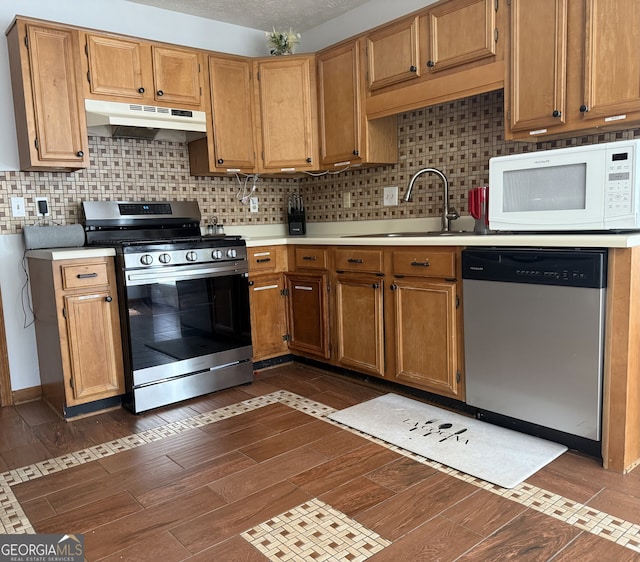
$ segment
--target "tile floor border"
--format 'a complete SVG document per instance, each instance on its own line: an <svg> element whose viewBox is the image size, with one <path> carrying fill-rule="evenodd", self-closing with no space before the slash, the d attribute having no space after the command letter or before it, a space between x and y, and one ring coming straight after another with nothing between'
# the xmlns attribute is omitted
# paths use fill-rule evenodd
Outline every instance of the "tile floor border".
<svg viewBox="0 0 640 562"><path fill-rule="evenodd" d="M120 452L175 435L272 404L280 403L344 429L448 475L562 521L575 527L606 539L640 553L640 526L524 482L511 489L505 489L456 470L329 419L328 416L336 409L285 390L280 390L269 394L256 397L154 428L58 457L0 473L0 534L35 533L34 529L11 490L12 486L116 454Z"/></svg>

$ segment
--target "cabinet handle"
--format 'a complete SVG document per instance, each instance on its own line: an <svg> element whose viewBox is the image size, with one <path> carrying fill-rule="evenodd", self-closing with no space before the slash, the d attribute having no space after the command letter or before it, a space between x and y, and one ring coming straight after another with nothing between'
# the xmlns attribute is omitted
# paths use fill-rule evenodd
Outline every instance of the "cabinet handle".
<svg viewBox="0 0 640 562"><path fill-rule="evenodd" d="M111 296L107 296L106 298L105 296L105 301L110 303L113 300Z"/></svg>
<svg viewBox="0 0 640 562"><path fill-rule="evenodd" d="M260 259L256 259L256 263L261 263L270 262L271 260L271 258L258 258Z"/></svg>
<svg viewBox="0 0 640 562"><path fill-rule="evenodd" d="M317 256L303 256L302 259L308 261L315 261L317 260Z"/></svg>
<svg viewBox="0 0 640 562"><path fill-rule="evenodd" d="M411 65L409 71L412 72L417 72L417 67L415 65Z"/></svg>
<svg viewBox="0 0 640 562"><path fill-rule="evenodd" d="M310 157L306 159L307 164L308 163L311 163L312 161L312 157L311 159Z"/></svg>
<svg viewBox="0 0 640 562"><path fill-rule="evenodd" d="M554 110L552 113L552 117L557 118L559 118L561 116L561 112L558 110Z"/></svg>
<svg viewBox="0 0 640 562"><path fill-rule="evenodd" d="M348 263L358 264L362 264L363 262L363 260L361 259L353 258L349 258L348 261Z"/></svg>
<svg viewBox="0 0 640 562"><path fill-rule="evenodd" d="M139 87L138 89L138 93L142 94L145 93L145 88L143 87Z"/></svg>
<svg viewBox="0 0 640 562"><path fill-rule="evenodd" d="M224 160L220 158L220 159L217 160L217 164L221 165L222 164L224 163Z"/></svg>
<svg viewBox="0 0 640 562"><path fill-rule="evenodd" d="M79 274L77 274L77 278L80 279L94 278L98 276L98 274L94 272L93 273Z"/></svg>
<svg viewBox="0 0 640 562"><path fill-rule="evenodd" d="M410 263L412 267L429 267L430 265L429 261L421 262L414 261Z"/></svg>
<svg viewBox="0 0 640 562"><path fill-rule="evenodd" d="M77 156L80 157L84 157L84 151L81 150L77 152Z"/></svg>
<svg viewBox="0 0 640 562"><path fill-rule="evenodd" d="M427 62L427 67L432 68L435 66L435 62L431 60L430 60L428 61Z"/></svg>
<svg viewBox="0 0 640 562"><path fill-rule="evenodd" d="M163 90L158 90L157 93L158 96L163 96L164 94Z"/></svg>
<svg viewBox="0 0 640 562"><path fill-rule="evenodd" d="M373 289L377 289L379 288L379 284L377 283L373 283L372 286Z"/></svg>
<svg viewBox="0 0 640 562"><path fill-rule="evenodd" d="M588 106L587 106L584 104L579 107L579 111L582 113L588 112L589 110Z"/></svg>

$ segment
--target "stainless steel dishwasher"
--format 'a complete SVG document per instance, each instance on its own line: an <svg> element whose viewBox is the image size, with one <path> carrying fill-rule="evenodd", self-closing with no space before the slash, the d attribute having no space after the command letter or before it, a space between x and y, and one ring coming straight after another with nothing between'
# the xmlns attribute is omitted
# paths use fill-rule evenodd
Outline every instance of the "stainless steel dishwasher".
<svg viewBox="0 0 640 562"><path fill-rule="evenodd" d="M600 448L588 446L601 440L602 380L607 250L580 250L508 249L492 248L488 249L469 249L462 252L466 394L468 405L478 408L477 417L556 440L589 453L599 453Z"/></svg>

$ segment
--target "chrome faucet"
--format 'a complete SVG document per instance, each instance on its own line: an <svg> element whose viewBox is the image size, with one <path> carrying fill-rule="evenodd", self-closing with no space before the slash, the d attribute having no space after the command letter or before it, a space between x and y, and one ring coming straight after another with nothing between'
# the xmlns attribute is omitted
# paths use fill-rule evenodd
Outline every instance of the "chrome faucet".
<svg viewBox="0 0 640 562"><path fill-rule="evenodd" d="M414 184L418 177L425 173L433 173L439 176L443 183L443 199L442 222L442 231L450 231L450 221L459 218L459 213L453 206L449 206L448 196L449 184L448 180L443 172L435 168L424 168L415 173L412 177L403 198L406 203L412 201L412 192Z"/></svg>

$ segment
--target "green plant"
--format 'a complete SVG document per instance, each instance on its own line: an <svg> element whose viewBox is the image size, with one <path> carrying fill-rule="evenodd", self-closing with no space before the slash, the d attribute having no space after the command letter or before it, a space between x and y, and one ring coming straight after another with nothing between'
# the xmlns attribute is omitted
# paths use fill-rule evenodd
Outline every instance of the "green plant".
<svg viewBox="0 0 640 562"><path fill-rule="evenodd" d="M267 42L271 55L277 55L292 54L301 37L300 33L294 32L291 28L287 31L276 31L274 27L272 32L266 32Z"/></svg>

